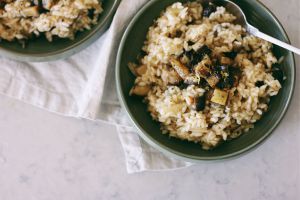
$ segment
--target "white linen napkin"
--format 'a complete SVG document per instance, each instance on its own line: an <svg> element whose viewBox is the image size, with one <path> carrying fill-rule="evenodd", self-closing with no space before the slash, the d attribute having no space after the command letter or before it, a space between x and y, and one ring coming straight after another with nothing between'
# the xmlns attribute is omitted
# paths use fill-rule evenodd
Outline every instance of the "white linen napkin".
<svg viewBox="0 0 300 200"><path fill-rule="evenodd" d="M111 25L108 31L96 42L91 46L82 52L67 59L53 62L43 63L28 63L9 60L4 58L0 58L0 93L47 110L53 112L67 116L79 118L84 118L92 120L99 120L116 125L119 135L120 140L124 149L128 174L148 170L162 170L175 169L190 166L191 164L173 159L167 157L148 145L138 137L137 131L128 120L126 114L121 108L117 97L114 77L115 61L119 42L124 31L130 20L138 10L148 0L122 0ZM109 134L107 133L98 133L101 134Z"/></svg>

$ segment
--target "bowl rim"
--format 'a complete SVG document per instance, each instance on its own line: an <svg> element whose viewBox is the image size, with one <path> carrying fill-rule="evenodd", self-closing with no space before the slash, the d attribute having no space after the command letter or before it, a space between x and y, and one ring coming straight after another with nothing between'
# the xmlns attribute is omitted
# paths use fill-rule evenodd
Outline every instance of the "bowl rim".
<svg viewBox="0 0 300 200"><path fill-rule="evenodd" d="M133 115L130 111L123 93L120 80L121 59L125 44L126 41L132 29L137 21L140 17L151 5L160 1L161 0L150 0L139 10L130 22L125 31L122 37L118 50L116 62L116 69L115 74L117 93L120 102L122 107L126 112L130 120L138 131L139 136L151 146L166 155L174 158L189 162L198 163L205 161L214 161L218 160L231 159L242 155L248 152L257 148L261 144L271 135L278 126L286 114L290 106L292 98L294 94L296 78L296 66L295 57L293 53L289 51L289 55L291 55L292 61L292 65L290 66L292 71L291 84L291 90L288 95L288 99L284 106L283 111L280 115L276 120L273 126L261 137L256 141L250 145L238 151L228 154L220 156L213 156L209 157L201 156L195 156L186 154L173 149L166 146L151 137L138 123ZM274 21L282 33L286 41L290 44L290 40L288 34L279 20L271 10L264 4L258 0L257 2L274 20Z"/></svg>
<svg viewBox="0 0 300 200"><path fill-rule="evenodd" d="M42 53L30 54L17 52L9 50L0 46L0 56L8 58L14 60L26 62L45 62L58 60L62 59L67 58L81 51L89 46L101 36L107 28L116 11L118 6L121 1L122 0L114 0L112 7L104 17L101 21L102 22L95 24L96 28L90 31L87 36L65 48L57 50L52 52L46 53Z"/></svg>

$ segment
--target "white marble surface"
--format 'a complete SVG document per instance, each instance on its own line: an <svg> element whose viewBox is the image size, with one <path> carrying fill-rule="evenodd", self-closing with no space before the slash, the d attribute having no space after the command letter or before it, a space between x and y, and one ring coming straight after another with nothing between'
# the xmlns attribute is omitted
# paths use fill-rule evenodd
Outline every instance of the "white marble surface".
<svg viewBox="0 0 300 200"><path fill-rule="evenodd" d="M126 174L123 153L114 127L100 123L63 117L41 110L6 97L0 95L0 200L57 200L144 199L160 199L235 200L295 200L300 199L300 130L299 126L300 112L300 88L297 84L294 100L284 120L272 136L264 144L254 151L238 159L217 163L203 164L175 171L161 172L150 172L131 175ZM300 2L296 0L283 1L279 0L263 0L274 12L279 18L287 29L293 43L300 47ZM300 59L296 58L299 64ZM298 78L300 74L298 69Z"/></svg>

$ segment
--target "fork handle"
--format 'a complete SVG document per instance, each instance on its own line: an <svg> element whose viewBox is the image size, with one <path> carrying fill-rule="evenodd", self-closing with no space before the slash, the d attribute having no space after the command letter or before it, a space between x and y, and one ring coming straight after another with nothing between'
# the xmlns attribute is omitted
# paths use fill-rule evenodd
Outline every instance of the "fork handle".
<svg viewBox="0 0 300 200"><path fill-rule="evenodd" d="M255 27L251 25L248 25L248 32L253 35L260 38L277 45L288 50L293 52L299 55L300 55L300 49L293 46L275 38L268 35L260 31Z"/></svg>

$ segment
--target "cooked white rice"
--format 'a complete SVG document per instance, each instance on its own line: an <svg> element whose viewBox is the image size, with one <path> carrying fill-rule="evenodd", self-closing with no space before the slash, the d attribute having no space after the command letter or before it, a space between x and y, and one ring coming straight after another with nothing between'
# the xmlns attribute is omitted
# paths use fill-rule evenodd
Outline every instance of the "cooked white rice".
<svg viewBox="0 0 300 200"><path fill-rule="evenodd" d="M203 17L203 6L199 3L193 2L188 4L175 3L167 8L149 29L143 50L146 54L136 63L130 63L129 67L136 76L135 85L131 91L132 95L144 96L148 109L154 120L160 122L164 133L174 137L202 144L203 149L213 148L223 141L236 137L252 128L267 110L270 97L277 95L281 87L281 83L272 76L272 65L278 62L273 54L271 44L248 34L244 28L239 25L233 23L236 17L226 11L225 7L219 7L208 17ZM179 58L187 51L192 49L196 51L205 44L213 51L207 62L218 60L223 53L236 51L237 55L233 60L233 65L240 69L241 74L237 85L227 90L229 97L225 106L211 102L210 99L206 99L205 109L200 111L193 109L193 100L204 95L207 89L199 85L192 84L184 88L177 83L178 73L171 66L170 59L175 56ZM260 82L259 86L255 85Z"/></svg>
<svg viewBox="0 0 300 200"><path fill-rule="evenodd" d="M53 40L53 36L57 36L61 38L67 38L74 39L76 32L91 28L91 26L97 23L99 14L102 12L101 2L98 0L44 0L40 1L36 0L35 1L29 0L4 0L0 2L0 27L0 39L11 41L15 39L24 40L31 38L34 36L39 36L42 32L50 42Z"/></svg>

